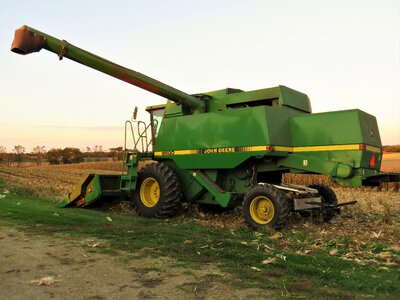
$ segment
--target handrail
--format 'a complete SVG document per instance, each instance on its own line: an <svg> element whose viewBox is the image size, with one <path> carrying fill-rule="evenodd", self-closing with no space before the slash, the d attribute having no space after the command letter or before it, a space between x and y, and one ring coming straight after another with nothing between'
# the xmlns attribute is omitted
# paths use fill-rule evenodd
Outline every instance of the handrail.
<svg viewBox="0 0 400 300"><path fill-rule="evenodd" d="M148 128L145 122L141 121L137 121L137 129L138 137L137 144L141 143L141 148L143 152L144 150L144 144L148 145L147 144L147 130ZM140 131L141 127L141 125L145 127L144 128L142 132ZM135 148L137 148L137 145L135 145ZM147 147L145 152L147 152ZM144 141L145 139L145 143Z"/></svg>
<svg viewBox="0 0 400 300"><path fill-rule="evenodd" d="M148 152L151 145L153 145L153 135L151 135L150 139L148 135L153 125L157 130L158 121L156 120L148 124L142 121L131 121L127 120L125 123L125 132L124 147L124 151L127 152L128 131L132 132L131 133L133 143L134 151L144 152ZM136 126L132 125L136 122Z"/></svg>
<svg viewBox="0 0 400 300"><path fill-rule="evenodd" d="M130 125L131 133L133 140L134 145L136 145L136 142L133 128L132 123L131 121L127 120L125 123L125 133L124 137L125 135L124 142L124 151L126 151L127 137L127 127L128 123Z"/></svg>

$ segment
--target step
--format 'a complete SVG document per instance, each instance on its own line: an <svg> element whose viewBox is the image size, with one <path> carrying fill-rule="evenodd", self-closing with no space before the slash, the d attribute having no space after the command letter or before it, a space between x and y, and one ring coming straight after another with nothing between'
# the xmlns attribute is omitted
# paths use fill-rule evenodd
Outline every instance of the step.
<svg viewBox="0 0 400 300"><path fill-rule="evenodd" d="M130 180L128 181L136 180L137 176L123 175L121 176L121 180L126 181L127 181Z"/></svg>
<svg viewBox="0 0 400 300"><path fill-rule="evenodd" d="M131 166L135 166L138 164L135 162L127 162L129 163L125 163L122 165L130 167Z"/></svg>

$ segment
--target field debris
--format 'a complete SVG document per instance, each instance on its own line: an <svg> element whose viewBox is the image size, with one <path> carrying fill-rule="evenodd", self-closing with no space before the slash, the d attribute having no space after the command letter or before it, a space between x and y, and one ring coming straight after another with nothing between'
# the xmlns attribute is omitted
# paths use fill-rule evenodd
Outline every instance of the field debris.
<svg viewBox="0 0 400 300"><path fill-rule="evenodd" d="M334 256L338 254L338 249L334 248L336 249L332 249L329 253L329 255Z"/></svg>
<svg viewBox="0 0 400 300"><path fill-rule="evenodd" d="M385 259L390 258L392 257L392 253L387 251L383 251L385 252L380 252L377 256L378 258Z"/></svg>
<svg viewBox="0 0 400 300"><path fill-rule="evenodd" d="M105 218L110 222L112 222L112 218L108 216Z"/></svg>
<svg viewBox="0 0 400 300"><path fill-rule="evenodd" d="M2 199L6 197L9 193L10 192L6 189L2 190L4 191L0 191L0 199Z"/></svg>
<svg viewBox="0 0 400 300"><path fill-rule="evenodd" d="M373 231L372 232L372 238L379 238L382 232L381 230L377 233Z"/></svg>
<svg viewBox="0 0 400 300"><path fill-rule="evenodd" d="M286 257L287 258L285 255L281 254L277 253L279 254L276 254L276 257L284 261L286 261Z"/></svg>
<svg viewBox="0 0 400 300"><path fill-rule="evenodd" d="M263 260L261 263L265 265L272 264L274 264L276 262L276 258L270 258Z"/></svg>
<svg viewBox="0 0 400 300"><path fill-rule="evenodd" d="M89 248L108 248L110 247L110 243L109 242L105 240L89 238L90 239L84 239L80 241L80 244L82 248L88 247Z"/></svg>
<svg viewBox="0 0 400 300"><path fill-rule="evenodd" d="M42 278L41 278L38 284L38 285L42 285L49 286L53 284L54 284L55 280L54 281L54 277L44 277Z"/></svg>
<svg viewBox="0 0 400 300"><path fill-rule="evenodd" d="M54 279L54 277L52 276L45 276L47 277L43 277L39 280L30 280L29 283L32 284L36 284L40 286L50 286L57 282L63 281L61 280Z"/></svg>
<svg viewBox="0 0 400 300"><path fill-rule="evenodd" d="M275 240L282 238L283 238L283 234L281 232L277 232L271 236L270 239Z"/></svg>
<svg viewBox="0 0 400 300"><path fill-rule="evenodd" d="M91 248L95 248L101 246L101 243L99 242L93 242L86 245Z"/></svg>

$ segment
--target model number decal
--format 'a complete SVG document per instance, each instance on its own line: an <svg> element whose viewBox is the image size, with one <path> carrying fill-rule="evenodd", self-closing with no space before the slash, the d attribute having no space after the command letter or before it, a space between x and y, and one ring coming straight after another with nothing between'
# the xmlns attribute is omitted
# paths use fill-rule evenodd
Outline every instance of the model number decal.
<svg viewBox="0 0 400 300"><path fill-rule="evenodd" d="M164 156L168 156L175 155L175 151L171 150L173 151L161 151L161 155Z"/></svg>

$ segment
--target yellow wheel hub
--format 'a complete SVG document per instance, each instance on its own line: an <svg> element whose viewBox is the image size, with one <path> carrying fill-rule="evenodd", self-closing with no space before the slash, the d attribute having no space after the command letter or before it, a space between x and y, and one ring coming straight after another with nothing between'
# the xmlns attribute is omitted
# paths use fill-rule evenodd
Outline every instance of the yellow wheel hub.
<svg viewBox="0 0 400 300"><path fill-rule="evenodd" d="M273 218L275 214L275 211L274 206L271 200L264 196L258 196L251 201L249 209L251 217L256 223L264 225L267 224L272 221Z"/></svg>
<svg viewBox="0 0 400 300"><path fill-rule="evenodd" d="M160 187L157 181L153 178L149 177L144 180L141 185L140 190L140 198L143 204L148 207L152 207L156 205L158 203L160 196Z"/></svg>

